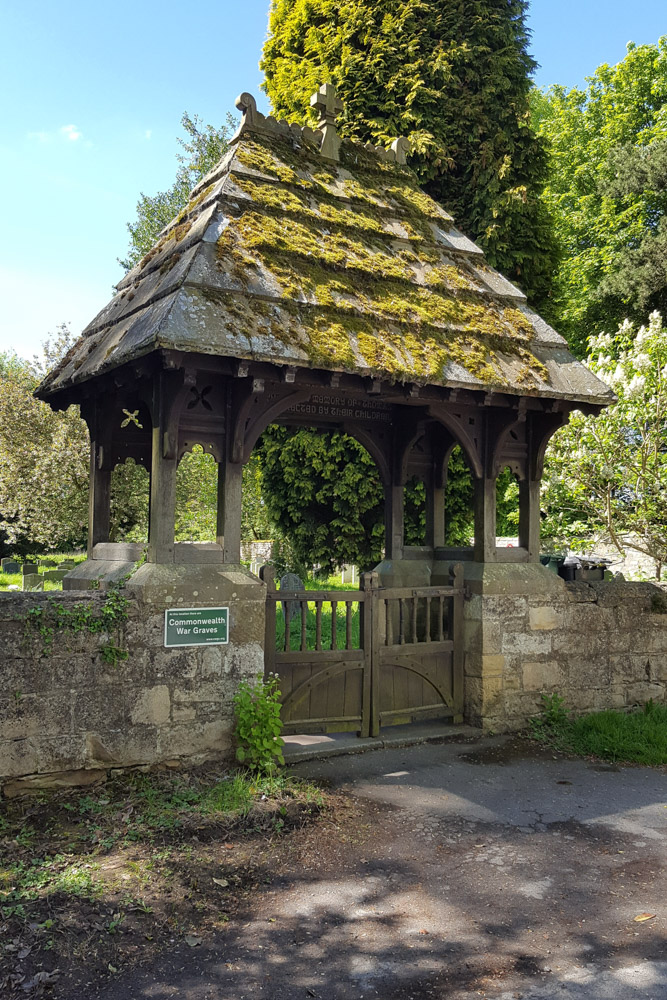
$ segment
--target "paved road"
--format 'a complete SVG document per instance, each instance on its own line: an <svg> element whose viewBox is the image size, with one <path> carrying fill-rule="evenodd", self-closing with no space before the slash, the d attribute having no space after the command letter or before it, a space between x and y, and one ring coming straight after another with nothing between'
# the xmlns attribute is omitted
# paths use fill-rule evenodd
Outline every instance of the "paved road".
<svg viewBox="0 0 667 1000"><path fill-rule="evenodd" d="M505 1000L667 1000L666 918L667 776L662 770L618 768L527 753L503 738L421 746L301 763L293 771L351 792L356 804L353 817L305 835L271 885L251 900L243 920L195 950L178 945L159 966L116 981L96 994L106 1000L244 998L347 1000L406 1000L491 998ZM633 919L641 913L655 915L641 922Z"/></svg>

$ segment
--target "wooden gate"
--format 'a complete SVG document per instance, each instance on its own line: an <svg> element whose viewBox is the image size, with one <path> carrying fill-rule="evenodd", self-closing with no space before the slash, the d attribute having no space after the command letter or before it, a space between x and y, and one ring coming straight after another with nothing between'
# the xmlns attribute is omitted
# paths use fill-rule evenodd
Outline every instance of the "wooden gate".
<svg viewBox="0 0 667 1000"><path fill-rule="evenodd" d="M382 588L375 573L363 574L358 591L277 591L271 566L262 568L261 576L267 586L265 669L278 675L282 697L283 730L286 734L355 731L361 736L377 735L381 726L394 725L422 719L443 718L462 721L463 695L463 569L455 566L450 586L421 588Z"/></svg>

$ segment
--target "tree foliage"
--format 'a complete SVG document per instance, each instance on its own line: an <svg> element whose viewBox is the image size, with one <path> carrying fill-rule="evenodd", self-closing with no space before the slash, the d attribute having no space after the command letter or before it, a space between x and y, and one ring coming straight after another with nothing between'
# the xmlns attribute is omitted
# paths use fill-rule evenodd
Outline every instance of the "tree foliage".
<svg viewBox="0 0 667 1000"><path fill-rule="evenodd" d="M280 552L280 566L298 571L317 564L325 574L344 564L355 564L362 570L372 569L382 558L385 538L384 519L384 493L378 469L370 455L353 437L337 432L295 431L273 424L262 436L257 449L260 456L266 511L279 537L290 540L287 553ZM473 534L472 478L461 449L457 447L450 458L446 499L446 543L450 545L468 545ZM425 513L425 489L423 483L415 479L405 487L405 545L424 545Z"/></svg>
<svg viewBox="0 0 667 1000"><path fill-rule="evenodd" d="M549 151L549 179L542 197L553 219L561 261L554 283L552 317L575 350L585 355L587 337L606 329L615 329L627 315L639 323L651 308L664 307L666 282L664 257L667 241L665 225L665 142L667 138L667 35L655 45L629 46L627 56L615 66L601 65L588 80L586 89L553 87L547 93L533 92L533 120Z"/></svg>
<svg viewBox="0 0 667 1000"><path fill-rule="evenodd" d="M277 114L311 125L310 97L324 81L334 82L346 106L340 130L349 137L386 145L401 134L409 138L415 151L410 161L429 193L451 210L459 226L484 247L489 263L522 285L531 298L541 303L547 294L554 260L548 216L540 197L547 163L541 143L532 130L529 111L530 74L536 66L527 51L526 0L273 0L261 67L266 75L265 89Z"/></svg>
<svg viewBox="0 0 667 1000"><path fill-rule="evenodd" d="M204 125L198 116L191 116L186 113L181 117L181 124L187 135L186 139L178 139L182 151L177 155L178 167L174 183L168 190L152 195L142 193L137 204L137 218L126 225L131 239L125 259L118 262L127 270L131 270L156 243L160 232L179 212L187 203L190 192L198 182L218 161L226 151L228 141L236 126L236 121L231 114L227 114L225 123L217 128L211 125Z"/></svg>
<svg viewBox="0 0 667 1000"><path fill-rule="evenodd" d="M34 397L33 392L42 377L66 352L74 341L68 327L64 325L45 343L42 355L29 361L10 355L0 356L0 528L13 552L54 550L86 544L88 518L89 443L87 430L76 406L58 413ZM141 501L140 469L130 463L115 470L112 481L111 540L124 536L146 514Z"/></svg>
<svg viewBox="0 0 667 1000"><path fill-rule="evenodd" d="M647 325L637 332L630 321L624 322L615 335L602 334L590 340L589 368L615 389L619 401L596 417L573 414L569 425L555 437L549 449L543 488L543 504L548 515L542 532L568 544L579 535L586 537L592 529L610 538L620 552L629 546L655 559L657 577L667 559L667 333L659 313L653 312Z"/></svg>

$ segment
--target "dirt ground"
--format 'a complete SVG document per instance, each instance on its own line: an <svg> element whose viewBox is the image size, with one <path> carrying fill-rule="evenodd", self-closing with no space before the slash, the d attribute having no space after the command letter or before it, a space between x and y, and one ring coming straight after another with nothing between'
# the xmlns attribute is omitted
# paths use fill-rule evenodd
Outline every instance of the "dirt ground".
<svg viewBox="0 0 667 1000"><path fill-rule="evenodd" d="M189 942L175 933L165 938L163 950L131 968L54 983L51 995L57 998L226 1000L252 998L344 1000L405 1000L489 998L501 1000L665 1000L667 993L665 926L667 814L667 775L664 770L604 765L534 750L530 745L498 738L382 751L296 765L295 773L324 783L336 798L337 808L263 846L250 838L240 851L253 873L224 925L204 921Z"/></svg>

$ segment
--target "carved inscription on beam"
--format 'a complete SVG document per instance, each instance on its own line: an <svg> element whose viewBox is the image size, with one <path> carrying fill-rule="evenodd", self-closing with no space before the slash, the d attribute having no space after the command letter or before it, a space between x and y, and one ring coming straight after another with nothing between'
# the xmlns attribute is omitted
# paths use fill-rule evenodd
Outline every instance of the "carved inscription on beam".
<svg viewBox="0 0 667 1000"><path fill-rule="evenodd" d="M309 419L337 421L344 420L378 421L390 424L392 420L392 408L390 404L383 403L378 400L360 399L354 400L327 392L312 394L309 399L299 402L285 410L283 417L286 423L290 416L301 421Z"/></svg>

